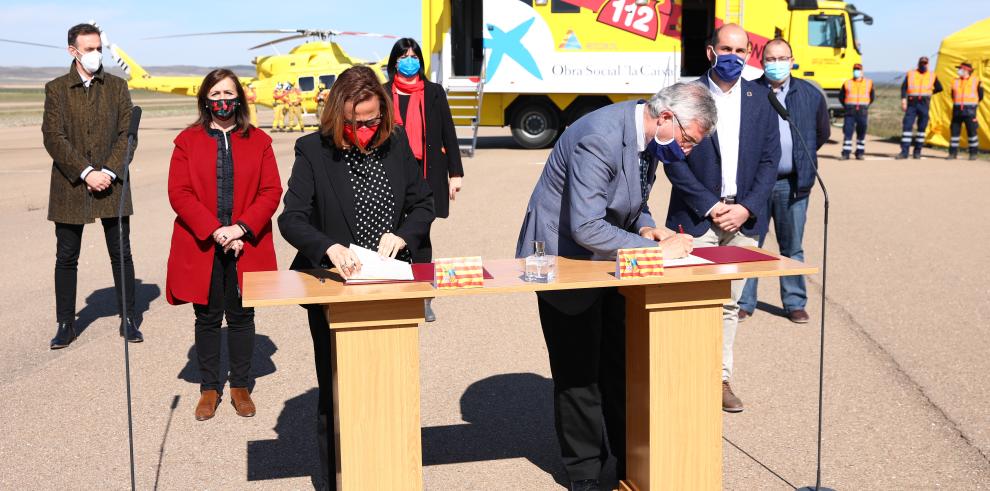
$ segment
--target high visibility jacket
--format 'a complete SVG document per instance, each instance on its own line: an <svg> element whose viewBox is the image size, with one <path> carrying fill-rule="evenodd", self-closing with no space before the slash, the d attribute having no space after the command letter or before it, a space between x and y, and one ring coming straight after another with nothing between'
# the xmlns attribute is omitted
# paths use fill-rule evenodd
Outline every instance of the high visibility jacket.
<svg viewBox="0 0 990 491"><path fill-rule="evenodd" d="M976 77L971 76L967 79L962 79L957 77L954 81L952 86L953 106L977 106L979 102L978 90L979 82Z"/></svg>
<svg viewBox="0 0 990 491"><path fill-rule="evenodd" d="M847 80L844 84L845 100L842 102L846 105L866 106L871 103L870 97L873 87L873 81L866 78L859 80L853 79Z"/></svg>
<svg viewBox="0 0 990 491"><path fill-rule="evenodd" d="M935 81L935 76L933 72L929 71L922 73L916 69L907 72L907 90L906 95L909 97L930 97L933 93Z"/></svg>
<svg viewBox="0 0 990 491"><path fill-rule="evenodd" d="M249 87L244 88L245 92L245 96L247 103L252 104L256 102L256 93L254 89Z"/></svg>
<svg viewBox="0 0 990 491"><path fill-rule="evenodd" d="M286 91L281 89L275 89L273 93L274 104L283 104L286 93Z"/></svg>

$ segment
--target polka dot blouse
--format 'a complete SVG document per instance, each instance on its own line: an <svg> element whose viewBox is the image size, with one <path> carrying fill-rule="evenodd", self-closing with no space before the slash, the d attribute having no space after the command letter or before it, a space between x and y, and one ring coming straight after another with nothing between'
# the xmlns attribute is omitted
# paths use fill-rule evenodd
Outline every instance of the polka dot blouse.
<svg viewBox="0 0 990 491"><path fill-rule="evenodd" d="M357 227L355 239L358 246L377 251L382 235L392 232L392 220L395 204L394 194L381 161L381 152L377 149L365 154L355 149L344 151L344 161L348 167L355 200L355 220ZM409 249L403 249L396 257L401 260L410 261Z"/></svg>

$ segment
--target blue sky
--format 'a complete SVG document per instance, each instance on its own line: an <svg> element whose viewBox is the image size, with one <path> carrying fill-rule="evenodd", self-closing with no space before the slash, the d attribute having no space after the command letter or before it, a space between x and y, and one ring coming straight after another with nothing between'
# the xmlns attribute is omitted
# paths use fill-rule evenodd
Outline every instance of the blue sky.
<svg viewBox="0 0 990 491"><path fill-rule="evenodd" d="M106 29L112 41L120 45L140 63L147 65L167 65L184 64L206 66L247 64L253 56L274 53L270 47L251 52L246 48L274 38L266 35L245 35L145 41L146 37L193 32L249 29L308 28L379 32L420 38L420 2L416 0L337 0L308 2L238 1L219 3L176 1L116 1L104 2L3 0L0 11L0 37L57 45L64 45L66 28L78 22L94 19ZM874 26L858 25L867 71L904 70L911 67L922 54L935 55L942 38L982 18L990 17L990 0L855 0L857 7L875 18ZM54 50L0 43L0 65L59 66L68 64L68 55ZM391 40L343 39L342 44L349 53L364 58L376 58L386 55L391 46ZM278 46L283 52L294 46L291 42Z"/></svg>

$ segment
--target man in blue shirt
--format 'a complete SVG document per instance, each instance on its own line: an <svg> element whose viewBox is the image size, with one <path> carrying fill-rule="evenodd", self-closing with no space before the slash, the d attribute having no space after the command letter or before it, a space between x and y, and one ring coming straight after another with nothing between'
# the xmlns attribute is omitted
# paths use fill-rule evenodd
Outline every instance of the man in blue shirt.
<svg viewBox="0 0 990 491"><path fill-rule="evenodd" d="M777 178L768 204L769 215L772 220L781 255L800 261L804 259L802 242L810 191L815 181L817 154L806 155L799 139L803 139L809 151L816 151L828 140L830 133L830 122L825 98L818 88L808 82L790 76L793 60L791 48L785 40L777 38L766 43L763 54L764 76L757 82L770 88L788 112L797 129L794 133L788 123L778 116L781 152L777 170ZM781 300L788 317L794 323L807 323L810 317L806 311L807 295L803 276L780 277ZM757 302L757 279L748 279L739 303L739 320L743 321L754 313ZM762 247L766 236L765 231L758 244Z"/></svg>

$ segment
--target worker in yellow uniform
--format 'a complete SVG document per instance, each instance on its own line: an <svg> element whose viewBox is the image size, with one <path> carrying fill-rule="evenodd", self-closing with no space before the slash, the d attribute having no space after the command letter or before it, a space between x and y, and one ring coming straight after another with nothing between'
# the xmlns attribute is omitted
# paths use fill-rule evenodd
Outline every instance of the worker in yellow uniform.
<svg viewBox="0 0 990 491"><path fill-rule="evenodd" d="M303 133L304 129L302 119L302 104L303 100L302 93L299 88L289 83L286 97L287 107L289 118L287 129L289 131L297 130Z"/></svg>
<svg viewBox="0 0 990 491"><path fill-rule="evenodd" d="M272 126L272 132L283 131L285 127L284 121L285 111L285 96L286 94L283 83L277 83L273 92L273 110L274 114Z"/></svg>
<svg viewBox="0 0 990 491"><path fill-rule="evenodd" d="M841 160L848 160L852 151L852 138L855 130L856 142L855 158L863 161L865 150L865 139L868 123L868 109L875 99L875 93L872 80L865 78L862 65L856 62L853 67L853 78L846 81L841 88L840 98L843 102L844 108L844 118L843 131L844 137L841 155Z"/></svg>
<svg viewBox="0 0 990 491"><path fill-rule="evenodd" d="M250 83L245 86L245 97L249 112L250 124L257 128L258 126L256 105L257 95L253 83Z"/></svg>
<svg viewBox="0 0 990 491"><path fill-rule="evenodd" d="M957 76L954 80L952 86L952 94L953 102L950 128L951 136L948 160L957 158L961 136L961 126L965 125L968 138L969 160L976 160L979 146L978 137L978 129L977 108L983 97L984 92L979 79L973 75L973 67L970 62L965 61L957 67Z"/></svg>
<svg viewBox="0 0 990 491"><path fill-rule="evenodd" d="M322 116L323 109L325 105L329 95L329 91L325 84L321 83L318 88L316 93L315 100L317 104L317 119L319 120Z"/></svg>
<svg viewBox="0 0 990 491"><path fill-rule="evenodd" d="M933 72L928 69L929 59L924 56L919 59L917 68L908 72L901 86L901 108L905 113L902 123L901 151L895 158L899 160L908 158L908 150L913 145L913 159L921 159L921 148L929 118L930 103L932 95L941 92L943 88ZM917 120L916 130L911 130Z"/></svg>

